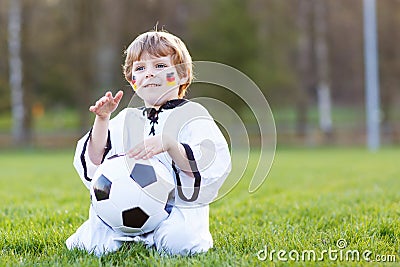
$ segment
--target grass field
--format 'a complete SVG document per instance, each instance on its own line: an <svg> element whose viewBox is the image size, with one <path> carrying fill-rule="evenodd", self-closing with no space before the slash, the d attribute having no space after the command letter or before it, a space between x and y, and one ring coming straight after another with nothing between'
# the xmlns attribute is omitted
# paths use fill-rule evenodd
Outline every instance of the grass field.
<svg viewBox="0 0 400 267"><path fill-rule="evenodd" d="M285 266L289 264L300 266L375 266L377 262L372 264L362 260L361 253L367 250L371 252L368 257L375 260L397 261L386 265L393 266L400 263L400 179L399 148L386 148L377 153L368 153L362 148L349 149L278 149L271 172L263 186L254 194L247 193L250 171L231 193L211 206L210 223L211 232L214 238L214 248L205 254L189 257L161 257L153 250L148 250L141 245L125 246L118 252L99 258L80 251L68 251L63 243L87 217L89 196L72 166L73 151L0 151L2 171L0 181L0 266L158 266ZM360 252L360 262L344 258L348 250ZM316 260L300 258L306 250L317 253ZM280 260L276 251L271 262L269 256L273 250L282 250L280 257L288 262ZM348 245L340 250L337 241L341 239ZM319 261L322 254L325 261ZM299 261L292 260L299 255Z"/></svg>

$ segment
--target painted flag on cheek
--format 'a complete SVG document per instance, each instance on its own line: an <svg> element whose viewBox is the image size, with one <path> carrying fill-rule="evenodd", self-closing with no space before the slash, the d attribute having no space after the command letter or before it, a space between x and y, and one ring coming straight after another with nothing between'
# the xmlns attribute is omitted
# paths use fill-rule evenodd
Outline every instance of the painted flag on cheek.
<svg viewBox="0 0 400 267"><path fill-rule="evenodd" d="M176 85L175 77L174 74L176 73L172 72L171 73L167 73L166 76L167 84L171 86Z"/></svg>
<svg viewBox="0 0 400 267"><path fill-rule="evenodd" d="M136 91L137 90L136 79L134 75L132 75L132 79L133 89Z"/></svg>

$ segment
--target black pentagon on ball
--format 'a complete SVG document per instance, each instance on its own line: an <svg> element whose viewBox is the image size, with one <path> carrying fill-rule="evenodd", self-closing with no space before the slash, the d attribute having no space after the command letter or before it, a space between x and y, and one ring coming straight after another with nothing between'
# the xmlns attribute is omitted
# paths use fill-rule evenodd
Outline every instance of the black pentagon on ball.
<svg viewBox="0 0 400 267"><path fill-rule="evenodd" d="M112 182L106 177L103 175L101 175L95 182L93 186L95 196L98 202L99 201L109 199Z"/></svg>
<svg viewBox="0 0 400 267"><path fill-rule="evenodd" d="M123 211L122 213L123 225L127 227L136 228L140 228L145 224L149 217L143 210L138 207L136 207L131 209Z"/></svg>
<svg viewBox="0 0 400 267"><path fill-rule="evenodd" d="M151 165L147 165L136 163L131 173L130 177L138 184L143 188L157 181L156 173Z"/></svg>

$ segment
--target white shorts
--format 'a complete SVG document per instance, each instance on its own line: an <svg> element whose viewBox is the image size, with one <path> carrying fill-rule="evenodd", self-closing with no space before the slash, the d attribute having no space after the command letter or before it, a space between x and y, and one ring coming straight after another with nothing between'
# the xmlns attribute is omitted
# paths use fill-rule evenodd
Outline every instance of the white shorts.
<svg viewBox="0 0 400 267"><path fill-rule="evenodd" d="M136 242L143 242L149 247L155 247L161 254L165 253L171 255L190 255L208 251L213 245L212 237L209 231L209 205L200 207L190 208L173 207L171 213L168 218L161 223L153 232L131 238L126 238L102 222L97 216L92 207L90 207L89 214L89 219L80 226L74 234L67 239L66 243L67 249L72 249L76 248L85 250L98 256L118 250L122 245L124 241L120 240L128 240Z"/></svg>

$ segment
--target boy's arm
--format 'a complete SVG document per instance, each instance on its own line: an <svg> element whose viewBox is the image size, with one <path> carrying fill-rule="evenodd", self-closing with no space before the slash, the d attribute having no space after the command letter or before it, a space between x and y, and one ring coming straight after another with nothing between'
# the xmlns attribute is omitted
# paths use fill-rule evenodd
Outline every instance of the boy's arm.
<svg viewBox="0 0 400 267"><path fill-rule="evenodd" d="M169 143L169 148L167 152L178 167L190 177L194 177L192 168L191 168L189 159L187 158L187 154L185 149L183 145L180 143L170 138Z"/></svg>
<svg viewBox="0 0 400 267"><path fill-rule="evenodd" d="M111 92L107 92L102 98L97 101L95 105L90 107L89 110L95 114L96 116L88 146L88 154L90 159L94 164L99 165L101 164L107 141L108 133L109 122L111 114L117 107L123 95L123 91L120 91L113 97Z"/></svg>
<svg viewBox="0 0 400 267"><path fill-rule="evenodd" d="M88 154L91 161L96 165L100 165L104 153L108 135L108 129L110 116L103 118L99 116L96 116L91 135L88 145Z"/></svg>

